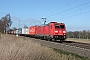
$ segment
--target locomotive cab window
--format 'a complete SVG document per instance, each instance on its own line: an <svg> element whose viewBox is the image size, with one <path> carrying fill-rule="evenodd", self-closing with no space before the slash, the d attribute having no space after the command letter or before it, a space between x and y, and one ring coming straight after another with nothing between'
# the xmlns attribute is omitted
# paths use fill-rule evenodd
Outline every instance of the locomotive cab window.
<svg viewBox="0 0 90 60"><path fill-rule="evenodd" d="M64 29L66 27L64 25L60 25L60 28Z"/></svg>
<svg viewBox="0 0 90 60"><path fill-rule="evenodd" d="M55 25L55 28L60 28L60 26L59 25Z"/></svg>
<svg viewBox="0 0 90 60"><path fill-rule="evenodd" d="M64 29L66 27L63 25L55 25L55 28L59 28Z"/></svg>
<svg viewBox="0 0 90 60"><path fill-rule="evenodd" d="M51 24L51 28L52 30L52 26Z"/></svg>
<svg viewBox="0 0 90 60"><path fill-rule="evenodd" d="M51 28L52 30L52 26L51 24Z"/></svg>

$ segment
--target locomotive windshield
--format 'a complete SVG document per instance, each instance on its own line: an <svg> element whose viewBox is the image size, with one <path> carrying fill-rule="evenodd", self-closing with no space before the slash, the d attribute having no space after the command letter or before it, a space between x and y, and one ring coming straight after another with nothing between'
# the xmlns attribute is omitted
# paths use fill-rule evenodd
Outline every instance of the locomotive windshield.
<svg viewBox="0 0 90 60"><path fill-rule="evenodd" d="M56 25L55 28L60 28L60 26L58 25Z"/></svg>
<svg viewBox="0 0 90 60"><path fill-rule="evenodd" d="M64 29L66 27L63 25L55 25L55 28L59 28Z"/></svg>
<svg viewBox="0 0 90 60"><path fill-rule="evenodd" d="M64 29L66 27L64 25L60 25L60 28Z"/></svg>

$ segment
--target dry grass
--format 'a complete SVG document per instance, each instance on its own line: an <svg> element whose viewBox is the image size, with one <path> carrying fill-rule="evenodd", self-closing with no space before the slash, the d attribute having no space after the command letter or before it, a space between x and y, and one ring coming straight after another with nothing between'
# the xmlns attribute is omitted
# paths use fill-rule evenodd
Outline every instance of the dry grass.
<svg viewBox="0 0 90 60"><path fill-rule="evenodd" d="M79 39L71 38L67 38L66 41L72 41L85 43L89 43L90 45L90 40L86 39Z"/></svg>
<svg viewBox="0 0 90 60"><path fill-rule="evenodd" d="M58 60L57 56L58 56L60 55L54 52L53 51L52 49L45 47L41 46L38 44L28 39L26 40L25 38L21 38L13 36L4 35L0 40L0 60L56 60L54 59Z"/></svg>
<svg viewBox="0 0 90 60"><path fill-rule="evenodd" d="M56 53L58 52L53 51L53 49L43 46L39 45L38 43L34 42L31 40L27 38L19 37L8 35L3 35L1 39L0 40L0 60L73 60L71 59L76 60L76 58L70 55L67 56L67 55Z"/></svg>
<svg viewBox="0 0 90 60"><path fill-rule="evenodd" d="M2 33L0 31L0 39L2 37Z"/></svg>

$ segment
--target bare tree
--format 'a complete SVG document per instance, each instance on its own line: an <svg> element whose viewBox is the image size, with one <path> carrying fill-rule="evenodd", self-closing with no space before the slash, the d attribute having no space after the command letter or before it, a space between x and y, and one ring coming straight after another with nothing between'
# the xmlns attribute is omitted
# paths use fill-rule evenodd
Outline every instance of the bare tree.
<svg viewBox="0 0 90 60"><path fill-rule="evenodd" d="M12 23L11 19L10 14L5 15L7 16L1 18L0 21L1 24L0 25L1 29L0 30L3 30L2 33L4 32L5 34L7 31L7 29L8 31Z"/></svg>
<svg viewBox="0 0 90 60"><path fill-rule="evenodd" d="M67 37L70 38L79 38L80 39L81 38L86 39L90 39L90 31L88 30L85 30L81 31L76 31L72 32L72 31L67 32Z"/></svg>

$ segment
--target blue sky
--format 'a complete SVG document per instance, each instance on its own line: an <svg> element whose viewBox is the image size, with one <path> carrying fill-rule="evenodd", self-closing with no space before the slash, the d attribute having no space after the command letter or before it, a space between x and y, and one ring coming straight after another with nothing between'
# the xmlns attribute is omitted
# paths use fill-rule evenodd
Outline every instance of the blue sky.
<svg viewBox="0 0 90 60"><path fill-rule="evenodd" d="M79 30L90 30L90 0L0 0L0 17L2 17L6 15L4 14L10 13L12 20L13 24L12 24L11 28L16 27L18 27L19 23L20 20L20 27L24 27L22 26L27 25L29 27L33 25L37 25L36 24L38 25L43 24L43 20L40 19L43 17L47 18L47 23L49 23L51 21L64 22L66 25L68 31Z"/></svg>

